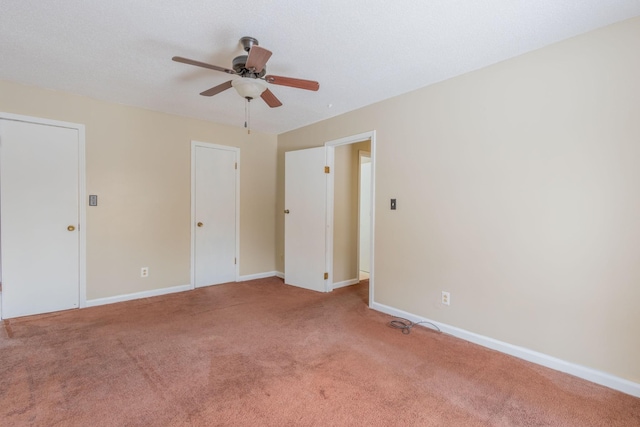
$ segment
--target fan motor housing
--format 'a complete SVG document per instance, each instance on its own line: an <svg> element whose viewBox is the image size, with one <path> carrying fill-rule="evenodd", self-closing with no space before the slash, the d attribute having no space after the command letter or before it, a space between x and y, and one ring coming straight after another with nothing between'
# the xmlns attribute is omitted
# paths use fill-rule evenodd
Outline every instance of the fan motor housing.
<svg viewBox="0 0 640 427"><path fill-rule="evenodd" d="M246 64L248 55L242 55L233 59L232 66L235 72L242 77L255 78L262 78L266 73L266 66L258 73L256 73L251 70L246 68Z"/></svg>

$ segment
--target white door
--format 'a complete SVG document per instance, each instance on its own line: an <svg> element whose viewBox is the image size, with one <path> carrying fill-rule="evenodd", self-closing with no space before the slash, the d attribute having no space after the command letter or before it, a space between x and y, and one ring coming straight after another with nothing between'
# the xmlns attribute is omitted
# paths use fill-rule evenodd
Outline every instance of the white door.
<svg viewBox="0 0 640 427"><path fill-rule="evenodd" d="M371 219L371 161L370 157L360 155L360 186L359 209L359 271L370 273L370 252L371 241L370 237Z"/></svg>
<svg viewBox="0 0 640 427"><path fill-rule="evenodd" d="M236 280L236 255L237 201L237 149L231 147L227 149L212 144L194 143L192 147L193 171L193 229L193 270L194 274L193 281L195 287L199 287L229 282Z"/></svg>
<svg viewBox="0 0 640 427"><path fill-rule="evenodd" d="M326 271L326 234L326 196L327 176L324 171L325 163L325 147L319 147L311 149L292 151L285 154L285 283L304 288L322 292L326 291L324 275Z"/></svg>
<svg viewBox="0 0 640 427"><path fill-rule="evenodd" d="M79 307L79 133L77 129L0 119L0 235L2 276L2 318L8 318L75 308Z"/></svg>

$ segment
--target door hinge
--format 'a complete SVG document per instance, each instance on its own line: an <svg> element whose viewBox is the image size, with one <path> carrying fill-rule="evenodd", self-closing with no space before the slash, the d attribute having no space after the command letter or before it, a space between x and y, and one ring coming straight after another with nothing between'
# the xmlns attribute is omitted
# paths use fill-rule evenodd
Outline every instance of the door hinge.
<svg viewBox="0 0 640 427"><path fill-rule="evenodd" d="M329 166L325 166L324 168L324 172L325 174L329 174L330 172L330 168Z"/></svg>
<svg viewBox="0 0 640 427"><path fill-rule="evenodd" d="M238 166L236 161L235 166L236 171L238 167Z"/></svg>
<svg viewBox="0 0 640 427"><path fill-rule="evenodd" d="M328 272L325 272L324 275L324 280L326 280L330 277L329 276Z"/></svg>
<svg viewBox="0 0 640 427"><path fill-rule="evenodd" d="M237 258L234 258L234 265L238 264L237 263Z"/></svg>

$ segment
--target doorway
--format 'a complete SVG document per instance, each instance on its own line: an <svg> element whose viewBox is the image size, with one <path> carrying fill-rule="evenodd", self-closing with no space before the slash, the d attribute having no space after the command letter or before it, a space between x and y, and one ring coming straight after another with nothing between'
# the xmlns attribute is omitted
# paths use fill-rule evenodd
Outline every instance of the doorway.
<svg viewBox="0 0 640 427"><path fill-rule="evenodd" d="M192 195L191 234L192 238L191 283L194 288L236 281L238 276L239 268L238 242L239 238L239 185L238 181L239 165L239 148L192 141Z"/></svg>
<svg viewBox="0 0 640 427"><path fill-rule="evenodd" d="M358 283L358 233L357 226L353 228L355 233L350 239L353 250L346 251L352 259L355 267L349 271L350 278L342 281L334 275L335 259L341 260L340 247L336 252L335 225L334 221L336 201L334 195L337 185L337 175L335 151L339 147L352 151L357 143L366 143L370 156L370 185L369 264L369 301L373 301L375 263L374 262L375 198L375 130L328 142L322 147L285 152L285 283L313 290L328 292L339 287ZM295 284L289 278L294 270L310 273L311 277ZM356 149L355 162L352 169L355 176L355 190L351 194L358 194L358 153ZM295 165L295 170L312 173L314 176L296 178L286 163ZM357 223L358 197L353 195L350 200L355 206L354 215ZM295 248L314 248L313 252L305 252L304 256ZM301 190L291 184L306 183L307 179L315 185L304 184ZM292 223L304 225L304 231L299 231ZM296 206L314 207L310 209L290 208ZM296 239L303 241L296 244ZM307 231L313 229L313 234Z"/></svg>
<svg viewBox="0 0 640 427"><path fill-rule="evenodd" d="M369 216L363 225L359 211L370 212L370 189L362 194L360 187L362 183L360 159L361 153L370 151L370 139L334 147L333 196L333 256L332 285L333 289L360 283L360 264L369 265L368 258L363 263L360 257L360 251L365 258L369 248L362 246L361 238L365 239L369 234L369 228L366 224L370 222ZM365 208L361 206L361 196L369 203ZM370 183L370 174L365 179L366 183ZM360 230L362 224L365 231ZM369 268L365 267L368 275ZM366 244L370 244L368 238Z"/></svg>
<svg viewBox="0 0 640 427"><path fill-rule="evenodd" d="M2 290L2 318L10 318L83 307L86 301L85 247L85 186L84 125L0 113L0 239Z"/></svg>
<svg viewBox="0 0 640 427"><path fill-rule="evenodd" d="M359 152L364 151L369 153L370 164L368 174L369 189L365 190L370 196L368 202L369 223L364 226L368 229L368 233L360 233L359 229L357 244L359 248L355 254L358 265L354 279L346 281L334 280L332 276L331 289L354 284L359 282L360 258L361 253L368 259L369 279L369 302L373 301L374 292L375 266L374 262L375 244L374 234L375 230L375 169L376 131L372 131L350 136L325 143L327 150L327 159L331 169L335 168L335 152L340 147L348 146L358 154L356 157L357 161L356 165L359 165ZM331 255L328 260L330 271L333 271L336 260L335 223L335 196L339 183L336 182L337 174L330 174L327 189L327 220L328 226L327 241L328 251ZM368 235L368 245L361 243L359 239L361 234ZM356 166L356 176L358 176L360 168ZM359 195L357 201L361 201Z"/></svg>

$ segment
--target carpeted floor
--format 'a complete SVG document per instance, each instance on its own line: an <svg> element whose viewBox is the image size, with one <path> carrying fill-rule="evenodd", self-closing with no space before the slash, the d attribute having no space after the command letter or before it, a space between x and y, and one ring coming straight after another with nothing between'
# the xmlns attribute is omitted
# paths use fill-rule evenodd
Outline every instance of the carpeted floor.
<svg viewBox="0 0 640 427"><path fill-rule="evenodd" d="M390 317L367 308L367 282L324 295L284 285L280 279L273 278L216 286L183 293L99 307L5 321L0 334L0 426L474 426L640 426L640 399L633 397L423 328L414 328L409 336L387 326Z"/></svg>

